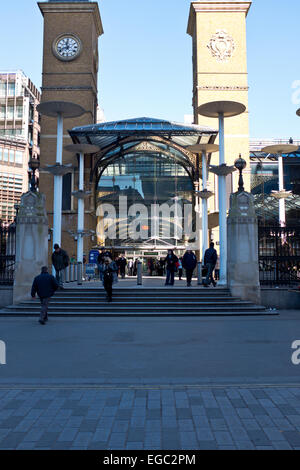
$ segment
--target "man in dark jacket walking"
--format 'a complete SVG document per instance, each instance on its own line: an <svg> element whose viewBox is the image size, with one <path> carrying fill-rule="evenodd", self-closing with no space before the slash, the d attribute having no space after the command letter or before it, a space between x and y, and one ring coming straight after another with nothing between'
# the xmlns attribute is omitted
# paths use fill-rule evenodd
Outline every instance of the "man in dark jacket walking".
<svg viewBox="0 0 300 470"><path fill-rule="evenodd" d="M193 250L187 250L184 256L183 257L182 263L183 267L186 271L187 285L189 287L191 287L191 280L192 282L193 273L197 265L197 260L196 255L191 251Z"/></svg>
<svg viewBox="0 0 300 470"><path fill-rule="evenodd" d="M56 273L56 279L60 287L63 288L62 278L61 273L69 264L69 257L67 253L67 252L60 248L58 244L54 244L54 251L52 255L52 263L55 269Z"/></svg>
<svg viewBox="0 0 300 470"><path fill-rule="evenodd" d="M216 287L216 283L213 275L218 258L217 252L214 248L214 244L212 241L210 244L210 248L206 250L204 258L204 265L206 266L207 270L207 274L206 278L204 282L205 287L207 287L212 283L214 287Z"/></svg>
<svg viewBox="0 0 300 470"><path fill-rule="evenodd" d="M174 284L175 272L177 269L178 257L174 254L173 250L168 250L168 254L166 258L165 257L166 269L167 273L165 285L169 285L173 286Z"/></svg>
<svg viewBox="0 0 300 470"><path fill-rule="evenodd" d="M123 280L125 277L127 263L127 261L124 255L121 255L116 262L120 272L120 274Z"/></svg>
<svg viewBox="0 0 300 470"><path fill-rule="evenodd" d="M41 274L34 279L32 287L31 294L32 298L35 298L36 293L40 299L41 305L41 310L39 322L43 325L48 321L48 307L50 299L54 294L57 289L58 289L59 285L54 277L48 273L48 267L42 267Z"/></svg>

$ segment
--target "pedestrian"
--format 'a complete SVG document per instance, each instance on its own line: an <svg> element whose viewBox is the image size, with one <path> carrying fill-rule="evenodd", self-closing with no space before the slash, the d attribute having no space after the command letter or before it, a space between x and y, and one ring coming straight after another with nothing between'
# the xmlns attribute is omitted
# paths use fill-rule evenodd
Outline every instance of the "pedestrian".
<svg viewBox="0 0 300 470"><path fill-rule="evenodd" d="M127 261L124 254L122 254L116 261L118 268L119 266L119 271L122 278L123 279L125 278L126 272Z"/></svg>
<svg viewBox="0 0 300 470"><path fill-rule="evenodd" d="M169 285L173 286L174 284L174 279L178 264L178 259L176 255L174 254L173 250L168 250L168 254L166 258L165 257L166 269L167 273L165 285Z"/></svg>
<svg viewBox="0 0 300 470"><path fill-rule="evenodd" d="M196 256L191 249L187 250L183 257L183 261L182 263L185 270L186 271L187 287L191 287L192 277L193 277L193 273L197 265L197 260Z"/></svg>
<svg viewBox="0 0 300 470"><path fill-rule="evenodd" d="M132 259L130 259L128 263L128 270L129 276L133 277L131 276L133 276L134 263Z"/></svg>
<svg viewBox="0 0 300 470"><path fill-rule="evenodd" d="M112 256L110 252L108 251L103 247L101 247L97 258L97 262L98 270L100 281L102 281L102 273L100 268L102 264L103 264L106 257L108 257L112 259Z"/></svg>
<svg viewBox="0 0 300 470"><path fill-rule="evenodd" d="M210 244L210 248L206 250L204 258L204 264L207 269L207 274L206 278L204 282L204 286L207 287L212 283L214 287L216 287L216 283L214 277L214 272L218 258L217 252L214 248L214 244L212 241Z"/></svg>
<svg viewBox="0 0 300 470"><path fill-rule="evenodd" d="M181 257L178 262L178 268L179 278L180 282L182 280L183 270L183 266L182 262L183 258Z"/></svg>
<svg viewBox="0 0 300 470"><path fill-rule="evenodd" d="M56 279L61 289L63 288L62 273L62 272L69 264L69 257L66 251L61 248L60 248L58 244L54 244L54 251L52 255L52 263L55 269L56 273Z"/></svg>
<svg viewBox="0 0 300 470"><path fill-rule="evenodd" d="M104 261L105 262L101 264L100 269L102 273L102 278L103 286L107 294L107 298L108 302L112 302L112 294L113 284L117 282L118 282L118 267L114 261L113 261L108 257L106 257Z"/></svg>
<svg viewBox="0 0 300 470"><path fill-rule="evenodd" d="M148 270L149 276L153 276L154 267L154 263L152 258L151 257L148 261Z"/></svg>
<svg viewBox="0 0 300 470"><path fill-rule="evenodd" d="M32 298L36 298L36 293L40 299L41 305L41 309L39 322L43 325L48 321L48 308L50 299L55 293L59 286L58 282L53 276L48 273L48 267L44 266L41 270L41 274L35 278L32 285L31 294Z"/></svg>

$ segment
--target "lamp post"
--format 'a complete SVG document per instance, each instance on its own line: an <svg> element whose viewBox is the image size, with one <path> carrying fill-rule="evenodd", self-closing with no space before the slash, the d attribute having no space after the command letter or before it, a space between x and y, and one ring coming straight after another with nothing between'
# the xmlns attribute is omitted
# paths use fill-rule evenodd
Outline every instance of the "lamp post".
<svg viewBox="0 0 300 470"><path fill-rule="evenodd" d="M208 247L208 199L215 194L207 190L208 173L207 160L207 155L219 151L219 146L214 144L197 144L186 148L193 153L200 154L202 155L202 191L197 191L196 193L198 197L202 200L202 259L204 259L204 254Z"/></svg>
<svg viewBox="0 0 300 470"><path fill-rule="evenodd" d="M31 158L28 164L31 171L31 172L30 191L35 192L37 191L37 182L35 174L38 169L39 169L40 165L40 161L36 158Z"/></svg>
<svg viewBox="0 0 300 470"><path fill-rule="evenodd" d="M242 174L247 165L246 161L241 157L241 153L238 158L235 162L235 167L239 172L239 182L238 191L239 193L245 191L244 187L243 174Z"/></svg>
<svg viewBox="0 0 300 470"><path fill-rule="evenodd" d="M70 102L60 101L51 101L47 102L44 102L37 106L37 111L41 114L50 117L57 118L57 139L56 160L56 164L47 166L44 170L54 175L54 191L53 198L54 196L53 221L53 249L55 244L61 245L62 208L62 197L63 175L71 172L71 166L66 166L62 164L63 142L63 121L67 118L74 118L83 115L86 111L79 105Z"/></svg>
<svg viewBox="0 0 300 470"><path fill-rule="evenodd" d="M246 109L245 105L232 101L218 101L206 103L200 106L197 111L200 115L212 118L218 118L219 124L219 167L211 167L211 171L218 175L219 187L219 221L220 243L220 280L218 285L227 285L227 225L226 221L227 215L227 203L226 180L227 175L235 171L234 167L229 167L226 165L225 152L225 142L224 119L242 114Z"/></svg>
<svg viewBox="0 0 300 470"><path fill-rule="evenodd" d="M66 151L79 154L79 190L72 193L74 197L78 198L78 213L77 236L77 263L83 263L83 237L87 234L84 230L84 199L89 196L92 192L84 191L84 154L92 154L97 152L101 149L97 146L86 144L73 144L63 147Z"/></svg>
<svg viewBox="0 0 300 470"><path fill-rule="evenodd" d="M285 227L286 225L285 198L286 199L292 194L291 191L286 191L284 188L284 182L283 159L283 154L288 154L294 152L298 150L298 146L290 144L278 144L280 145L275 145L264 147L262 150L263 153L273 154L278 156L278 162L279 184L279 191L272 191L272 196L279 200L279 222L281 227Z"/></svg>

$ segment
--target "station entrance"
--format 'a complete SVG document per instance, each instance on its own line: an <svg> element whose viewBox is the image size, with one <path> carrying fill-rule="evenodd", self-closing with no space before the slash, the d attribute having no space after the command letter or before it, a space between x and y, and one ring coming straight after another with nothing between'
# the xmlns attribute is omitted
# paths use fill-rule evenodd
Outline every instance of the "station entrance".
<svg viewBox="0 0 300 470"><path fill-rule="evenodd" d="M70 133L74 143L86 143L99 146L100 150L93 158L90 176L90 185L94 185L94 211L96 218L96 244L92 248L106 247L112 251L114 258L123 253L128 260L139 260L143 262L143 267L145 274L149 269L149 264L154 263L157 268L152 272L161 273L159 265L166 256L169 249L173 249L180 258L189 246L197 251L199 230L200 206L196 192L200 188L202 175L201 157L188 150L191 145L214 143L218 132L198 125L188 125L152 118L139 118L122 121L110 122L75 128Z"/></svg>

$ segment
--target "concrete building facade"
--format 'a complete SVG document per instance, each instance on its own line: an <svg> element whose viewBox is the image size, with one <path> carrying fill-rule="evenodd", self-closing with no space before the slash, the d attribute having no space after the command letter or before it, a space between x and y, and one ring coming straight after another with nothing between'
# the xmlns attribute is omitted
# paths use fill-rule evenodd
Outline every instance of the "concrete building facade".
<svg viewBox="0 0 300 470"><path fill-rule="evenodd" d="M35 110L40 101L40 93L29 78L21 71L9 72L0 72L0 219L5 223L10 223L14 220L15 212L15 205L19 205L21 194L28 190L28 161L33 156L39 159L40 151L39 147L40 135L39 113Z"/></svg>

